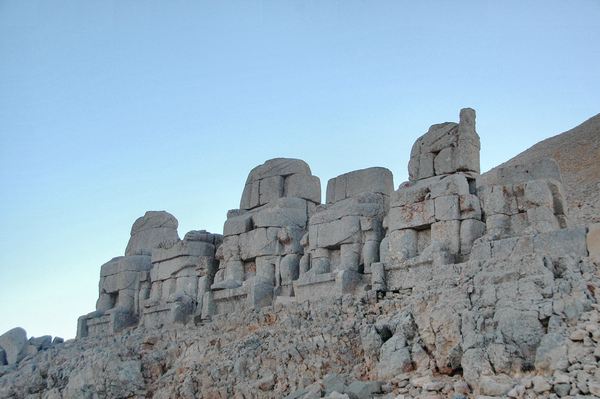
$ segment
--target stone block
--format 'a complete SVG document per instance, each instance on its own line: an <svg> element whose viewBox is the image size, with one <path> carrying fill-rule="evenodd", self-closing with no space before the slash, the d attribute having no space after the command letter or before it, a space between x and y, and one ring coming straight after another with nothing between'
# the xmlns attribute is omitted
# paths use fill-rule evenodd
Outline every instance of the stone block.
<svg viewBox="0 0 600 399"><path fill-rule="evenodd" d="M25 352L28 342L26 332L23 328L18 327L10 330L1 335L0 336L0 348L4 349L6 360L8 365L13 365L19 362L25 356Z"/></svg>
<svg viewBox="0 0 600 399"><path fill-rule="evenodd" d="M276 271L279 267L279 258L270 256L262 256L256 258L256 279L269 284L274 285L276 278Z"/></svg>
<svg viewBox="0 0 600 399"><path fill-rule="evenodd" d="M245 184L240 202L240 208L246 210L254 208L260 205L259 185L259 181L253 181Z"/></svg>
<svg viewBox="0 0 600 399"><path fill-rule="evenodd" d="M433 153L425 153L420 156L418 162L419 166L418 170L418 174L416 179L424 179L435 175L434 168L434 159L435 157Z"/></svg>
<svg viewBox="0 0 600 399"><path fill-rule="evenodd" d="M340 270L350 270L358 272L359 271L359 267L361 255L361 245L358 243L354 243L350 244L342 244L340 247Z"/></svg>
<svg viewBox="0 0 600 399"><path fill-rule="evenodd" d="M510 216L503 214L493 214L486 217L486 229L489 236L493 238L500 237L504 236L508 234L510 230L510 223L511 221Z"/></svg>
<svg viewBox="0 0 600 399"><path fill-rule="evenodd" d="M305 199L317 203L321 203L321 189L320 180L317 176L298 174L285 177L284 192L285 197L296 197Z"/></svg>
<svg viewBox="0 0 600 399"><path fill-rule="evenodd" d="M279 229L270 227L272 228L258 228L246 233L239 235L240 256L242 260L246 260L255 258L259 256L276 255L280 254L281 250L281 245L277 237Z"/></svg>
<svg viewBox="0 0 600 399"><path fill-rule="evenodd" d="M177 231L178 223L176 218L167 212L163 211L147 211L144 216L137 219L134 223L131 230L131 235L125 253L126 256L139 255L150 255L152 249L156 248L164 242L170 242L180 240Z"/></svg>
<svg viewBox="0 0 600 399"><path fill-rule="evenodd" d="M431 240L434 252L440 250L447 250L452 254L456 254L460 253L460 228L461 222L458 220L454 220L450 221L442 221L431 224Z"/></svg>
<svg viewBox="0 0 600 399"><path fill-rule="evenodd" d="M600 262L600 223L595 223L590 225L589 224L586 240L587 249L589 253L589 256L597 262Z"/></svg>
<svg viewBox="0 0 600 399"><path fill-rule="evenodd" d="M393 191L393 175L388 169L379 167L373 167L365 169L350 172L336 177L332 179L328 182L327 195L326 203L334 203L344 199L354 197L362 193L379 193L389 196Z"/></svg>
<svg viewBox="0 0 600 399"><path fill-rule="evenodd" d="M456 169L454 165L455 164L454 159L454 149L451 147L446 147L437 154L434 159L434 170L436 175L440 175L453 173Z"/></svg>
<svg viewBox="0 0 600 399"><path fill-rule="evenodd" d="M476 173L480 173L480 149L478 145L478 140L476 145L474 142L461 143L455 150L454 153L454 165L455 171L471 171Z"/></svg>
<svg viewBox="0 0 600 399"><path fill-rule="evenodd" d="M430 188L430 198L436 198L441 196L454 195L466 195L470 194L470 189L468 180L466 175L462 173L455 173L448 176L444 176L438 181L432 184Z"/></svg>
<svg viewBox="0 0 600 399"><path fill-rule="evenodd" d="M279 264L280 277L281 285L288 285L292 283L292 281L297 280L299 276L299 267L301 256L297 254L289 254L282 258Z"/></svg>
<svg viewBox="0 0 600 399"><path fill-rule="evenodd" d="M276 158L265 161L266 162L252 169L248 176L246 183L247 184L253 181L256 181L275 176L289 176L294 174L311 175L311 170L307 163L299 159L287 158Z"/></svg>
<svg viewBox="0 0 600 399"><path fill-rule="evenodd" d="M390 200L390 207L398 207L424 201L426 199L427 199L430 192L430 187L423 185L416 184L412 186L402 186L396 191L392 193Z"/></svg>
<svg viewBox="0 0 600 399"><path fill-rule="evenodd" d="M115 257L101 266L100 276L103 277L125 272L138 272L147 271L152 268L151 257L146 255L137 255L131 256Z"/></svg>
<svg viewBox="0 0 600 399"><path fill-rule="evenodd" d="M449 220L456 220L460 219L461 213L460 215L459 198L457 195L450 195L448 196L443 196L435 198L434 202L435 212L435 216L436 220L440 221Z"/></svg>
<svg viewBox="0 0 600 399"><path fill-rule="evenodd" d="M244 214L242 215L228 218L225 222L223 230L223 236L238 235L247 232L253 229L253 223L251 214Z"/></svg>
<svg viewBox="0 0 600 399"><path fill-rule="evenodd" d="M369 240L365 242L362 248L362 256L364 267L364 273L368 273L370 270L370 266L371 264L380 260L379 255L379 251L380 241Z"/></svg>
<svg viewBox="0 0 600 399"><path fill-rule="evenodd" d="M433 200L427 200L422 202L400 207L390 208L387 218L389 231L411 228L418 228L425 227L435 222L435 209Z"/></svg>
<svg viewBox="0 0 600 399"><path fill-rule="evenodd" d="M263 179L259 181L259 204L262 205L267 204L280 198L283 197L284 189L284 180L282 176L272 176Z"/></svg>
<svg viewBox="0 0 600 399"><path fill-rule="evenodd" d="M202 241L188 241L180 240L169 245L164 245L159 248L154 249L152 252L152 263L156 263L161 262L179 257L192 256L214 256L215 252L215 246L210 243Z"/></svg>
<svg viewBox="0 0 600 399"><path fill-rule="evenodd" d="M535 235L533 245L535 253L538 254L555 258L563 257L568 255L576 258L588 256L586 241L587 231L585 228L574 228L570 229L563 229Z"/></svg>
<svg viewBox="0 0 600 399"><path fill-rule="evenodd" d="M417 236L417 231L413 229L406 229L402 230L396 230L391 232L387 237L388 243L387 257L383 259L386 263L391 262L399 262L417 256L418 241Z"/></svg>
<svg viewBox="0 0 600 399"><path fill-rule="evenodd" d="M530 225L534 229L539 232L549 232L560 228L558 221L553 212L552 208L542 206L538 206L527 209L527 218Z"/></svg>
<svg viewBox="0 0 600 399"><path fill-rule="evenodd" d="M546 180L536 180L534 181L530 181L525 184L524 192L525 208L526 209L533 207L545 207L553 209L554 205L554 200L552 192Z"/></svg>
<svg viewBox="0 0 600 399"><path fill-rule="evenodd" d="M479 189L479 194L482 201L483 212L487 215L501 214L510 215L518 213L518 210L516 198L513 193L511 186L487 186Z"/></svg>
<svg viewBox="0 0 600 399"><path fill-rule="evenodd" d="M338 246L345 243L351 243L356 242L360 234L360 219L356 216L347 216L333 222L320 224L316 226L316 246L324 248ZM311 245L313 241L313 238L311 235L310 239Z"/></svg>
<svg viewBox="0 0 600 399"><path fill-rule="evenodd" d="M307 214L306 201L299 198L281 198L271 203L267 206L255 212L253 216L253 222L254 228L267 227L282 227L291 226L305 228L307 221Z"/></svg>
<svg viewBox="0 0 600 399"><path fill-rule="evenodd" d="M459 196L460 218L463 219L476 219L481 220L482 215L479 198L475 195L471 194L467 194Z"/></svg>
<svg viewBox="0 0 600 399"><path fill-rule="evenodd" d="M461 254L466 255L470 253L472 248L473 242L477 239L481 237L485 234L486 224L478 220L472 219L468 219L461 222L460 231L460 242Z"/></svg>

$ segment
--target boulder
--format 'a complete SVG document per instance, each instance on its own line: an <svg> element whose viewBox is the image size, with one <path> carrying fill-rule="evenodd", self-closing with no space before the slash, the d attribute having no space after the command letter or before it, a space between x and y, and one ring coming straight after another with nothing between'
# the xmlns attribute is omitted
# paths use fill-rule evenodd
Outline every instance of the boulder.
<svg viewBox="0 0 600 399"><path fill-rule="evenodd" d="M23 328L18 327L8 331L0 336L0 348L4 349L7 364L12 365L18 363L26 354L26 350L29 343L28 342L26 332Z"/></svg>
<svg viewBox="0 0 600 399"><path fill-rule="evenodd" d="M177 232L178 222L174 216L165 211L147 211L144 216L137 219L133 225L131 231L131 236L125 251L125 256L140 255L151 255L152 250L159 247L162 242L170 242L180 240Z"/></svg>

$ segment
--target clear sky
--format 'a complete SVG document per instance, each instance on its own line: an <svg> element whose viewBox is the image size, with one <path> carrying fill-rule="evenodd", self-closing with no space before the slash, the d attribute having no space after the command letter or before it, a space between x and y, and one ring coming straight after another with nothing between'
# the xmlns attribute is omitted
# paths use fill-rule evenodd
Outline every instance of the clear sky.
<svg viewBox="0 0 600 399"><path fill-rule="evenodd" d="M396 186L405 180L411 144L434 123L458 120L459 109L468 105L478 111L477 127L482 141L482 170L488 169L547 137L564 131L600 112L600 0L556 1L306 1L76 0L70 1L0 0L0 216L0 333L18 325L37 336L45 334L74 337L77 316L94 310L101 264L124 252L132 222L147 210L168 210L180 220L180 237L193 228L221 232L227 209L236 208L250 168L276 156L306 159L324 187L328 179L347 171L379 165L393 170Z"/></svg>

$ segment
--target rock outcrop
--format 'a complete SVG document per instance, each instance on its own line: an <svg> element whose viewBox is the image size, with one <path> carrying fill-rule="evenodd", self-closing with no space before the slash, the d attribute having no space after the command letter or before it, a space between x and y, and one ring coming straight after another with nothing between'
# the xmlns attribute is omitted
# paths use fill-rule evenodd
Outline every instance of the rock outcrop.
<svg viewBox="0 0 600 399"><path fill-rule="evenodd" d="M569 206L568 213L571 220L575 225L584 225L600 222L600 167L598 163L600 156L600 113L576 127L570 130L540 142L496 168L492 169L491 173L494 173L494 169L510 165L525 164L545 159L554 159L559 166L565 190L566 200Z"/></svg>
<svg viewBox="0 0 600 399"><path fill-rule="evenodd" d="M479 140L472 108L460 111L459 122L433 125L412 147L408 179L395 190L391 171L378 167L344 173L328 181L325 203L321 204L321 184L304 161L280 158L268 161L249 172L238 209L229 211L222 235L193 230L179 240L176 218L165 212L149 212L135 222L125 256L115 258L101 267L99 298L95 311L78 319L78 339L52 347L47 337L27 341L23 331L15 330L0 337L0 378L0 396L52 398L82 397L329 398L599 397L600 393L600 225L570 219L573 214L559 161L550 158L504 165L482 176L479 172ZM32 345L45 350L28 352Z"/></svg>

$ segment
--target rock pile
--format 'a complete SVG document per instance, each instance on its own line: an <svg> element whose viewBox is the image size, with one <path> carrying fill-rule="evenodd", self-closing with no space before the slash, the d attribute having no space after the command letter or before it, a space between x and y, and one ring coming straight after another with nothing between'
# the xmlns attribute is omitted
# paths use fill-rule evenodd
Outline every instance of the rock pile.
<svg viewBox="0 0 600 399"><path fill-rule="evenodd" d="M38 337L31 337L27 340L27 333L23 328L17 327L6 332L0 336L0 366L14 366L26 357L30 357L40 352L48 349L64 342L62 338L58 337L53 338L49 335Z"/></svg>
<svg viewBox="0 0 600 399"><path fill-rule="evenodd" d="M149 212L135 222L125 255L102 265L99 297L95 311L78 319L78 339L22 360L16 372L13 362L0 370L0 397L78 397L293 398L337 398L596 397L600 389L600 270L600 225L571 223L559 165L550 159L499 168L483 176L479 176L479 140L473 109L463 109L458 123L435 124L412 147L408 179L395 190L391 171L377 167L345 173L328 181L325 204L321 204L320 182L303 160L278 158L268 161L250 171L238 209L229 211L222 235L193 230L179 240L176 218L165 212ZM15 358L14 351L4 348L5 357Z"/></svg>

